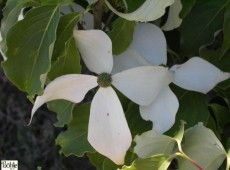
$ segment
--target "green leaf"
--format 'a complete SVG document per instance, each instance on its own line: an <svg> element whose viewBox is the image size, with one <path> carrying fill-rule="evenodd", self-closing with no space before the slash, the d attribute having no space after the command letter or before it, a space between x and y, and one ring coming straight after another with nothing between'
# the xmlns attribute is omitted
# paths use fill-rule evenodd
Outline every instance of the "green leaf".
<svg viewBox="0 0 230 170"><path fill-rule="evenodd" d="M38 1L42 4L44 5L51 4L56 4L69 5L74 1L72 0L36 0Z"/></svg>
<svg viewBox="0 0 230 170"><path fill-rule="evenodd" d="M228 5L226 7L224 17L224 22L223 29L224 37L223 46L221 50L221 54L219 58L221 59L228 50L229 50L230 46L230 32L229 34L230 26L230 1L228 1Z"/></svg>
<svg viewBox="0 0 230 170"><path fill-rule="evenodd" d="M180 13L180 18L184 18L189 14L193 7L196 3L197 0L181 0L182 5L183 7Z"/></svg>
<svg viewBox="0 0 230 170"><path fill-rule="evenodd" d="M226 102L227 103L229 108L230 108L230 87L226 89L221 88L221 87L218 86L214 89L217 91L218 95L222 97Z"/></svg>
<svg viewBox="0 0 230 170"><path fill-rule="evenodd" d="M211 104L209 105L213 111L214 115L215 113L216 122L218 127L222 129L220 130L224 130L226 124L229 123L230 123L229 116L230 118L230 110L227 108L221 105L217 104L213 103L215 104Z"/></svg>
<svg viewBox="0 0 230 170"><path fill-rule="evenodd" d="M217 124L216 119L215 121L215 116L211 115L210 116L206 125L206 127L212 130L218 138L219 139L221 139L220 134L222 133L222 129L220 129L220 128Z"/></svg>
<svg viewBox="0 0 230 170"><path fill-rule="evenodd" d="M52 66L50 71L48 75L50 81L58 77L67 74L81 73L80 57L79 52L76 46L75 42L73 38L73 31L81 15L80 14L75 12L61 17L60 20L57 31L57 39L55 43L53 55L52 60Z"/></svg>
<svg viewBox="0 0 230 170"><path fill-rule="evenodd" d="M125 0L125 1L127 5L128 10L127 8L128 13L129 12L132 12L139 8L145 1L146 0Z"/></svg>
<svg viewBox="0 0 230 170"><path fill-rule="evenodd" d="M64 100L54 100L56 101L52 101L47 103L48 109L52 111L57 113L57 115L58 123L57 121L54 125L57 127L64 127L65 124L67 124L73 119L72 114L73 109L75 105L74 103Z"/></svg>
<svg viewBox="0 0 230 170"><path fill-rule="evenodd" d="M209 49L206 47L202 47L200 50L200 56L214 65L219 68L223 71L228 72L230 72L230 69L229 65L230 59L229 54L230 56L230 51L227 52L222 58L223 59L219 59L219 58L221 55L221 50L220 48L215 50Z"/></svg>
<svg viewBox="0 0 230 170"><path fill-rule="evenodd" d="M53 80L58 77L67 74L76 74L81 72L80 57L79 53L74 40L73 37L73 30L75 26L79 20L80 14L78 13L72 13L61 17L60 20L57 31L57 39L55 43L53 55L52 60L53 58L53 62L51 68L51 69L48 74L48 76L49 80ZM67 123L72 120L72 111L75 104L71 102L67 101L59 100L60 101L56 101L49 103L48 104L48 108L53 111L57 113L57 116L58 122L55 123L55 126L60 127L62 127Z"/></svg>
<svg viewBox="0 0 230 170"><path fill-rule="evenodd" d="M189 127L191 127L195 125L199 122L203 122L205 123L208 121L209 113L207 105L205 98L205 95L200 93L191 91L187 91L173 85L172 88L171 88L178 98L179 102L179 109L176 116L176 121L173 127L169 132L171 134L172 134L177 130L181 123L180 119L181 120L183 120L186 122L186 126Z"/></svg>
<svg viewBox="0 0 230 170"><path fill-rule="evenodd" d="M127 20L120 18L118 18L113 24L113 28L111 32L108 33L108 34L112 41L113 47L113 53L114 55L118 55L125 51L129 46L131 43L133 39L133 35L135 26L135 22L131 21L127 21Z"/></svg>
<svg viewBox="0 0 230 170"><path fill-rule="evenodd" d="M136 159L131 166L125 166L121 169L124 170L167 170L170 164L174 157L169 155L157 155L149 158L141 159Z"/></svg>
<svg viewBox="0 0 230 170"><path fill-rule="evenodd" d="M180 28L181 38L181 43L182 41L181 47L183 54L183 55L187 55L191 57L198 54L199 48L203 45L207 44L208 43L212 40L212 37L216 31L222 28L224 15L224 10L227 4L226 0L203 0L198 2L197 2L193 9L191 11L189 15L184 19L182 24Z"/></svg>
<svg viewBox="0 0 230 170"><path fill-rule="evenodd" d="M80 56L77 48L75 42L76 41L72 38L71 40L67 42L66 46L64 46L61 48L65 47L64 52L65 50L65 54L64 54L58 58L57 59L52 65L51 69L48 75L49 79L49 80L53 80L58 77L63 75L70 74L77 74L81 72Z"/></svg>
<svg viewBox="0 0 230 170"><path fill-rule="evenodd" d="M7 48L6 54L7 60L2 64L5 73L8 78L21 90L26 92L32 96L41 93L46 79L46 75L50 68L50 62L53 49L54 42L56 38L56 31L59 19L59 6L55 5L48 5L39 7L30 10L22 21L17 22L8 32L7 37Z"/></svg>
<svg viewBox="0 0 230 170"><path fill-rule="evenodd" d="M132 102L128 105L128 108L125 114L126 115L126 119L128 123L128 125L130 129L131 133L133 137L146 131L151 129L152 127L152 123L149 121L147 121L143 120L141 116L140 117L139 107L138 105Z"/></svg>
<svg viewBox="0 0 230 170"><path fill-rule="evenodd" d="M127 20L136 21L146 22L147 21L153 21L161 17L165 12L165 8L171 5L176 1L174 0L163 0L165 1L159 0L147 0L136 10L130 13L122 13L113 8L111 4L106 0L105 2L110 9L112 11L119 16Z"/></svg>
<svg viewBox="0 0 230 170"><path fill-rule="evenodd" d="M88 130L88 126L90 107L90 103L86 103L74 109L73 114L73 119L68 125L68 127L66 131L60 133L56 140L56 143L61 146L61 152L63 152L65 156L74 155L79 157L83 156L85 152L95 152L91 145L89 143L87 139Z"/></svg>
<svg viewBox="0 0 230 170"><path fill-rule="evenodd" d="M107 158L103 156L98 153L87 153L87 155L89 159L92 164L93 165L95 166L97 170L117 170L118 166L113 163L112 161Z"/></svg>
<svg viewBox="0 0 230 170"><path fill-rule="evenodd" d="M217 170L223 162L226 157L226 153L222 145L213 132L209 129L205 127L204 127L201 123L191 128L186 130L184 138L185 138L185 141L183 147L183 151L192 159L200 165L203 169L208 170ZM179 169L183 170L186 169L193 170L197 170L197 168L189 162L187 160L180 158L178 158L179 164Z"/></svg>
<svg viewBox="0 0 230 170"><path fill-rule="evenodd" d="M5 40L8 30L18 21L18 17L22 9L23 8L27 6L37 4L32 0L8 0L5 7L4 6L3 12L3 16L4 16L1 22L1 35L4 42L5 43L1 43L1 47L5 53L6 49Z"/></svg>

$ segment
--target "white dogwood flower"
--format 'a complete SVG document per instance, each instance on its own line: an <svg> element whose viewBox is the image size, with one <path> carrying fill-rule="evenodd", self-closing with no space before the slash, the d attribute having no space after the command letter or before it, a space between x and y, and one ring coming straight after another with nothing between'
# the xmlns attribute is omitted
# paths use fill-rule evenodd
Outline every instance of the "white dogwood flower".
<svg viewBox="0 0 230 170"><path fill-rule="evenodd" d="M113 73L132 68L140 66L159 65L166 65L167 61L167 57L166 40L164 35L160 28L152 24L147 23L145 24L137 24L134 33L133 37L133 41L129 47L125 52L118 56L114 56L114 62ZM173 82L177 85L185 89L205 93L209 91L218 83L229 78L230 77L230 73L225 73L220 70L213 65L203 59L197 57L193 57L185 63L181 65L175 65L170 69L175 75ZM148 106L140 106L141 117L146 120L151 120L153 123L153 129L158 132L164 132L171 128L175 121L175 117L179 106L178 100L169 87L165 87L154 101Z"/></svg>
<svg viewBox="0 0 230 170"><path fill-rule="evenodd" d="M130 131L125 118L121 104L112 86L116 88L134 102L141 105L149 105L158 95L161 90L171 82L173 78L173 74L169 73L167 68L159 66L154 67L150 66L138 67L134 68L112 75L111 72L113 67L112 46L111 40L103 31L97 30L81 31L77 29L74 33L74 37L78 48L85 63L89 70L97 74L98 76L75 74L65 75L56 79L47 85L42 96L37 96L32 112L32 117L37 109L46 102L58 99L65 99L77 103L81 102L88 91L93 88L99 86L99 88L94 97L91 104L88 131L88 140L95 150L109 158L117 164L123 164L126 152L130 146L132 139Z"/></svg>

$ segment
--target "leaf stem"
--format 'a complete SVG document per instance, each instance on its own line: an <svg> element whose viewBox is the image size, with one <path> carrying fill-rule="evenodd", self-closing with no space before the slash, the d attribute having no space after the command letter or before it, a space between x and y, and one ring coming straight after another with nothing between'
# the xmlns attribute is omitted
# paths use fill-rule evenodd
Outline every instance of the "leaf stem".
<svg viewBox="0 0 230 170"><path fill-rule="evenodd" d="M192 164L198 168L198 170L204 170L197 162L189 157L182 151L179 152L175 154L177 154L177 155L182 157L186 159L192 163Z"/></svg>
<svg viewBox="0 0 230 170"><path fill-rule="evenodd" d="M95 5L93 9L94 21L94 28L97 29L101 29L102 18L103 6L105 2L105 0L98 0L98 1Z"/></svg>

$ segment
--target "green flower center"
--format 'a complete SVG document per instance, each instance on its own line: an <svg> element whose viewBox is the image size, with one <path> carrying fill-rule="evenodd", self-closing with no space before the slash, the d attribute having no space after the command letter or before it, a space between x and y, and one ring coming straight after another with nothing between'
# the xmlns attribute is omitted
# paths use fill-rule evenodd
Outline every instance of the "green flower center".
<svg viewBox="0 0 230 170"><path fill-rule="evenodd" d="M98 76L97 80L97 84L98 83L100 87L107 87L111 86L112 82L112 75L108 73L102 73Z"/></svg>

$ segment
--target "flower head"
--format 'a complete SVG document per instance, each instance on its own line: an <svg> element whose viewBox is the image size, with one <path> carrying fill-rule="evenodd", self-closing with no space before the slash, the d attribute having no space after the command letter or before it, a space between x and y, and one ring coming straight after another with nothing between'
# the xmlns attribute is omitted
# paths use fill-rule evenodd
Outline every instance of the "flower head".
<svg viewBox="0 0 230 170"><path fill-rule="evenodd" d="M164 35L160 28L152 24L147 23L145 24L137 24L133 37L133 41L130 46L125 52L118 56L114 56L114 63L113 72L115 73L123 70L132 68L140 66L148 66L152 65L154 67L161 64L166 65L167 61L167 57L166 40ZM173 83L185 89L199 92L206 93L211 90L214 86L220 82L229 78L230 77L230 73L223 72L219 69L210 63L203 59L199 57L193 57L185 63L180 65L174 65L170 70L174 75ZM152 121L154 130L158 132L164 132L171 128L175 121L175 117L179 106L178 100L169 87L165 87L158 95L156 99L148 106L140 106L140 111L143 119Z"/></svg>
<svg viewBox="0 0 230 170"><path fill-rule="evenodd" d="M44 103L52 100L63 99L77 103L81 102L88 91L94 87L99 86L99 88L94 97L91 104L90 113L88 132L88 140L93 147L100 153L106 156L117 164L123 164L126 152L131 145L132 137L125 118L121 104L112 86L116 88L134 102L141 105L149 105L158 95L162 88L168 85L172 80L172 75L166 68L159 66L155 67L149 66L132 68L112 75L111 72L113 67L112 46L111 40L109 38L103 31L97 30L81 31L77 29L74 33L74 37L78 48L81 54L82 58L89 70L97 74L98 76L75 74L65 75L58 78L48 84L42 96L37 96L32 112L32 117L36 110Z"/></svg>

